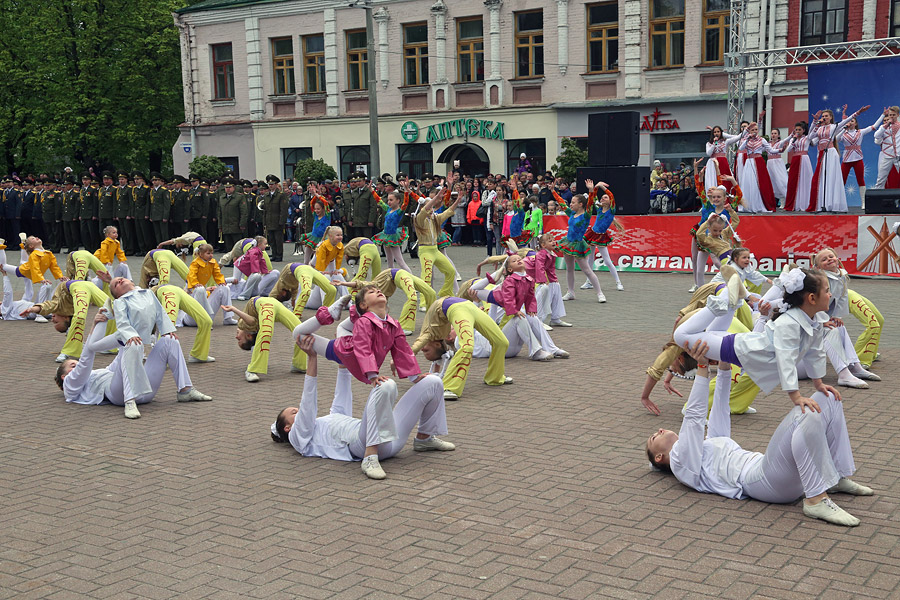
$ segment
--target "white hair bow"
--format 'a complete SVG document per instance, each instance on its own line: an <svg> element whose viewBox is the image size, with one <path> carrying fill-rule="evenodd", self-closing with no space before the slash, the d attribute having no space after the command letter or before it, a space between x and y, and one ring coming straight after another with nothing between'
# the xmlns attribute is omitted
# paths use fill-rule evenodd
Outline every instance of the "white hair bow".
<svg viewBox="0 0 900 600"><path fill-rule="evenodd" d="M278 431L277 428L276 423L273 422L270 427L271 433L275 435L278 435Z"/></svg>
<svg viewBox="0 0 900 600"><path fill-rule="evenodd" d="M779 276L779 281L785 293L793 293L802 289L804 284L806 274L799 268L795 268L783 273Z"/></svg>

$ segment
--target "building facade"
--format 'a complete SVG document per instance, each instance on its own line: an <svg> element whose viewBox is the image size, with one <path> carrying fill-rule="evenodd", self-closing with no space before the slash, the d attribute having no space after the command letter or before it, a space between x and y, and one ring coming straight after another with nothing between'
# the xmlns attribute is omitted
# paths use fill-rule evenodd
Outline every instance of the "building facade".
<svg viewBox="0 0 900 600"><path fill-rule="evenodd" d="M561 137L586 138L589 113L636 109L641 119L640 165L659 159L671 167L703 153L707 125L726 124L727 82L723 59L729 44L729 0L372 0L375 54L370 61L366 45L366 9L333 0L207 0L176 12L174 21L180 32L185 111L180 137L173 150L175 171L184 173L193 155L217 155L247 179L271 173L290 177L296 161L311 157L324 159L344 177L360 168L370 173L367 80L374 68L379 118L379 172L442 173L456 162L467 173L512 172L522 151L543 169L557 161ZM754 50L898 35L900 0L748 0L746 11L746 50ZM768 105L771 125L786 129L806 115L806 68L795 67L747 77L747 117Z"/></svg>

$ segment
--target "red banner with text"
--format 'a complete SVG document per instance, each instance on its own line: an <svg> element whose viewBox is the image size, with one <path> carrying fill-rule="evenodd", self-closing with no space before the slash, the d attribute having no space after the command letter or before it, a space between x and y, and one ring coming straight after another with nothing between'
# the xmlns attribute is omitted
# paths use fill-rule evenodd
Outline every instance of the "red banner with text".
<svg viewBox="0 0 900 600"><path fill-rule="evenodd" d="M753 265L762 272L769 274L778 273L785 263L791 261L807 267L812 253L824 247L833 248L851 275L900 277L900 240L895 233L900 216L886 215L741 215L738 236L754 256ZM616 269L643 272L690 272L693 268L689 230L699 222L697 215L648 215L644 216L619 216L615 218L626 228L622 233L614 232L613 241L608 248ZM552 231L557 239L565 238L568 218L563 216L544 216L544 232ZM607 270L598 257L594 264L595 270ZM709 260L707 271L716 270Z"/></svg>

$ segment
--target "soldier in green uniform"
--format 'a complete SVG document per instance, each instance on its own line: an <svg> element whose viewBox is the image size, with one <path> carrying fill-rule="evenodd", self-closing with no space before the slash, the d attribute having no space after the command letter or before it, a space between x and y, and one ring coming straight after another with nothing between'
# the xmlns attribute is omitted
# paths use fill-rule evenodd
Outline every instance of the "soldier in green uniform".
<svg viewBox="0 0 900 600"><path fill-rule="evenodd" d="M207 228L207 238L210 243L215 245L217 252L225 252L224 242L221 239L221 230L219 229L218 212L220 204L218 195L219 181L215 179L211 181L201 181L201 186L207 186L208 211Z"/></svg>
<svg viewBox="0 0 900 600"><path fill-rule="evenodd" d="M116 197L116 189L113 182L113 174L107 170L102 173L102 186L99 191L99 208L98 212L99 220L99 233L101 236L103 231L107 226L116 225L115 219ZM120 234L125 232L120 231Z"/></svg>
<svg viewBox="0 0 900 600"><path fill-rule="evenodd" d="M259 221L259 216L260 212L257 207L258 194L253 188L253 183L249 180L243 180L241 184L247 207L246 233L247 237L254 237L261 234L258 227Z"/></svg>
<svg viewBox="0 0 900 600"><path fill-rule="evenodd" d="M265 227L265 235L272 249L272 261L283 262L284 229L290 201L287 193L279 189L280 179L273 174L269 174L265 179L268 185L268 192L265 197L263 206L264 214L263 220Z"/></svg>
<svg viewBox="0 0 900 600"><path fill-rule="evenodd" d="M150 196L150 188L146 183L145 176L140 172L135 172L133 176L135 184L132 189L134 221L139 249L138 255L143 255L156 245L152 243L153 237L153 233L149 218Z"/></svg>
<svg viewBox="0 0 900 600"><path fill-rule="evenodd" d="M377 215L377 202L365 180L365 174L356 172L355 177L351 179L350 202L344 201L345 206L350 206L350 219L348 224L352 232L352 237L372 237Z"/></svg>
<svg viewBox="0 0 900 600"><path fill-rule="evenodd" d="M231 248L242 237L246 236L247 206L244 194L236 191L237 180L229 179L224 182L222 197L217 216L219 225L219 233L223 237L225 248Z"/></svg>
<svg viewBox="0 0 900 600"><path fill-rule="evenodd" d="M173 176L172 205L170 215L170 235L174 236L178 236L184 233L190 229L188 194L184 187L189 181L182 176L177 174Z"/></svg>
<svg viewBox="0 0 900 600"><path fill-rule="evenodd" d="M133 216L134 207L131 189L128 182L129 174L124 171L117 171L116 176L118 185L113 188L114 196L114 223L118 229L120 242L124 253L131 256L137 255L139 251L135 229L135 222Z"/></svg>
<svg viewBox="0 0 900 600"><path fill-rule="evenodd" d="M93 252L99 248L98 209L98 194L96 189L92 185L92 176L88 173L83 173L81 178L82 180L82 188L78 191L80 207L79 213L80 225L80 232L81 240L86 250Z"/></svg>
<svg viewBox="0 0 900 600"><path fill-rule="evenodd" d="M152 226L152 239L151 246L154 247L162 241L169 239L168 232L168 224L172 201L170 191L165 187L166 179L158 172L151 172L151 182L152 188L150 193L149 219Z"/></svg>
<svg viewBox="0 0 900 600"><path fill-rule="evenodd" d="M46 247L51 249L54 254L60 254L64 236L62 232L62 200L61 195L57 190L57 182L53 180L45 179L44 190L41 196L41 205L42 217L44 222L45 234L47 236Z"/></svg>
<svg viewBox="0 0 900 600"><path fill-rule="evenodd" d="M61 217L64 233L65 243L68 253L78 250L81 244L78 218L80 209L80 198L79 193L75 188L76 180L73 175L67 175L64 185L65 189L62 195L62 206Z"/></svg>
<svg viewBox="0 0 900 600"><path fill-rule="evenodd" d="M189 175L191 187L187 191L187 207L186 214L189 221L189 229L198 233L205 237L208 233L209 201L207 188L201 184L200 178L194 174ZM208 239L209 243L214 243L217 238Z"/></svg>

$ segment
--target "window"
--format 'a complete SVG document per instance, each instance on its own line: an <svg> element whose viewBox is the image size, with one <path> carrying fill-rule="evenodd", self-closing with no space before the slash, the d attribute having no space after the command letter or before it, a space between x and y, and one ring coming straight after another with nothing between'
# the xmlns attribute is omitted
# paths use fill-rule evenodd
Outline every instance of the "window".
<svg viewBox="0 0 900 600"><path fill-rule="evenodd" d="M462 83L480 81L484 81L483 22L481 18L457 20L457 45L458 67L458 81Z"/></svg>
<svg viewBox="0 0 900 600"><path fill-rule="evenodd" d="M240 177L239 157L218 157L225 165L229 170L233 172L235 177Z"/></svg>
<svg viewBox="0 0 900 600"><path fill-rule="evenodd" d="M706 64L724 64L724 54L729 51L730 4L730 0L704 0L703 29L703 55L702 62Z"/></svg>
<svg viewBox="0 0 900 600"><path fill-rule="evenodd" d="M303 160L312 158L312 148L308 147L302 148L282 148L282 153L283 173L282 178L294 178L294 171L297 163Z"/></svg>
<svg viewBox="0 0 900 600"><path fill-rule="evenodd" d="M420 179L422 175L433 171L433 156L431 144L398 144L398 160L399 170L408 174L411 179Z"/></svg>
<svg viewBox="0 0 900 600"><path fill-rule="evenodd" d="M346 36L347 45L348 85L348 90L359 90L368 89L367 37L367 34L365 30L347 31Z"/></svg>
<svg viewBox="0 0 900 600"><path fill-rule="evenodd" d="M234 69L232 55L232 47L231 43L211 45L211 50L213 59L214 99L234 99Z"/></svg>
<svg viewBox="0 0 900 600"><path fill-rule="evenodd" d="M544 174L546 167L546 140L542 139L531 139L507 140L507 173L514 173L518 166L520 154L524 152L532 166L532 172L535 176Z"/></svg>
<svg viewBox="0 0 900 600"><path fill-rule="evenodd" d="M650 6L651 50L651 67L679 67L684 66L684 35L685 21L684 0L651 0Z"/></svg>
<svg viewBox="0 0 900 600"><path fill-rule="evenodd" d="M847 0L803 0L801 8L801 24L800 45L802 46L846 41L847 21ZM894 18L896 23L896 14Z"/></svg>
<svg viewBox="0 0 900 600"><path fill-rule="evenodd" d="M429 80L428 71L428 32L427 23L417 23L404 26L404 85L410 86L427 84Z"/></svg>
<svg viewBox="0 0 900 600"><path fill-rule="evenodd" d="M304 54L305 86L305 94L322 93L326 92L325 75L324 35L309 35L302 38Z"/></svg>
<svg viewBox="0 0 900 600"><path fill-rule="evenodd" d="M516 30L515 34L516 56L516 77L522 78L542 76L544 72L543 37L543 17L542 10L534 11L515 13L515 22Z"/></svg>
<svg viewBox="0 0 900 600"><path fill-rule="evenodd" d="M342 180L348 180L351 173L362 170L368 174L370 159L369 145L363 146L345 146L339 147L340 167L340 176Z"/></svg>
<svg viewBox="0 0 900 600"><path fill-rule="evenodd" d="M588 16L588 73L608 72L618 70L618 9L617 2L606 2L599 4L587 6Z"/></svg>
<svg viewBox="0 0 900 600"><path fill-rule="evenodd" d="M276 95L295 94L294 67L293 47L292 38L287 38L279 38L271 40L273 61L274 91Z"/></svg>

